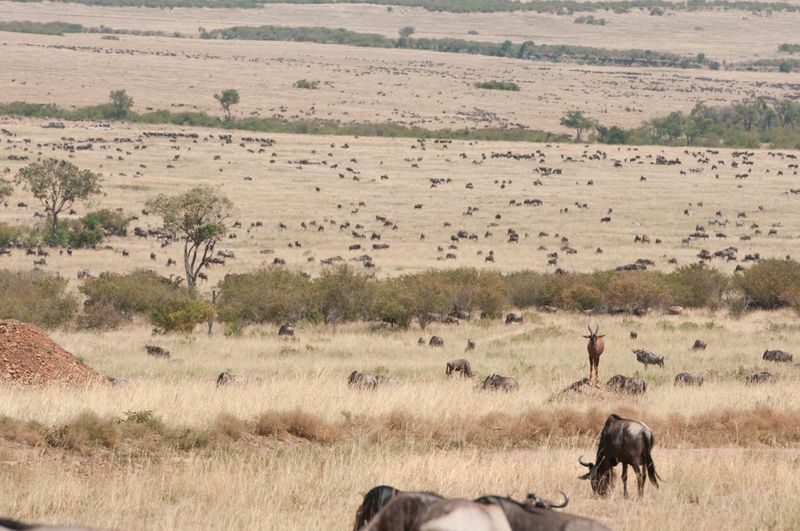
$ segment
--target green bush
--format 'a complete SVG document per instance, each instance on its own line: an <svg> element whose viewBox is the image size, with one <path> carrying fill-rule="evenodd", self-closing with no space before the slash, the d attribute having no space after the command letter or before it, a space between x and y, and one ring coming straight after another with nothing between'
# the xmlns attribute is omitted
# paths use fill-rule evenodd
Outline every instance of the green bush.
<svg viewBox="0 0 800 531"><path fill-rule="evenodd" d="M296 81L293 85L293 87L297 88L315 90L313 89L318 89L319 85L319 81L315 81L303 79Z"/></svg>
<svg viewBox="0 0 800 531"><path fill-rule="evenodd" d="M519 91L520 89L519 85L513 82L493 80L491 81L479 82L475 83L475 87L480 89L495 90L515 91Z"/></svg>
<svg viewBox="0 0 800 531"><path fill-rule="evenodd" d="M365 274L356 272L353 268L347 265L325 268L321 274L313 283L316 306L323 318L325 323L336 323L364 319L368 317L368 311L371 305L371 294L370 277Z"/></svg>
<svg viewBox="0 0 800 531"><path fill-rule="evenodd" d="M188 334L192 332L197 325L206 322L214 316L214 308L209 302L192 299L184 299L167 301L156 306L150 313L150 321L154 326L156 332L163 333L175 332Z"/></svg>
<svg viewBox="0 0 800 531"><path fill-rule="evenodd" d="M87 297L86 304L86 311L95 308L110 306L128 320L135 314L150 315L152 311L170 301L190 298L190 291L177 282L160 276L155 272L147 270L137 270L130 273L121 274L117 273L102 273L98 277L89 279L80 287L80 291Z"/></svg>
<svg viewBox="0 0 800 531"><path fill-rule="evenodd" d="M791 294L800 284L800 263L794 260L772 259L765 259L748 268L738 279L737 284L744 293L750 308L773 309L787 306L792 300Z"/></svg>
<svg viewBox="0 0 800 531"><path fill-rule="evenodd" d="M221 283L217 305L218 316L221 321L236 324L237 328L247 323L279 323L304 319L311 311L314 303L311 281L298 273L290 271L283 267L270 266L248 273L227 275Z"/></svg>
<svg viewBox="0 0 800 531"><path fill-rule="evenodd" d="M654 309L663 308L671 304L671 297L662 273L646 271L632 271L620 273L614 276L609 285L606 295L606 300L609 307L625 309L629 311L636 309Z"/></svg>
<svg viewBox="0 0 800 531"><path fill-rule="evenodd" d="M5 223L0 223L0 248L6 248L14 244L19 240L23 233L23 229L18 227L9 225Z"/></svg>
<svg viewBox="0 0 800 531"><path fill-rule="evenodd" d="M0 269L0 319L15 319L47 328L62 325L70 321L79 307L77 299L67 291L67 280L58 275L39 271L27 272L14 272Z"/></svg>
<svg viewBox="0 0 800 531"><path fill-rule="evenodd" d="M123 236L127 236L127 227L132 218L126 216L120 212L107 209L101 209L101 210L88 213L81 220L84 227L88 230L94 231L100 229L104 235Z"/></svg>
<svg viewBox="0 0 800 531"><path fill-rule="evenodd" d="M728 277L719 271L708 267L703 264L694 264L684 266L667 275L666 279L674 304L682 306L699 308L703 307L714 309L718 308L723 296L729 285Z"/></svg>
<svg viewBox="0 0 800 531"><path fill-rule="evenodd" d="M561 305L562 298L563 280L556 275L529 271L510 273L506 278L508 293L512 306L519 308L527 308L548 305Z"/></svg>

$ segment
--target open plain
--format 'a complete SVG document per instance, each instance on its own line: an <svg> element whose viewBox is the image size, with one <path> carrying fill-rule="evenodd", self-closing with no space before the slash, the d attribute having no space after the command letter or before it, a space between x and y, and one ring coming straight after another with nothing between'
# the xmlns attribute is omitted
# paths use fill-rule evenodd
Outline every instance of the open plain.
<svg viewBox="0 0 800 531"><path fill-rule="evenodd" d="M62 216L73 222L102 207L132 217L125 236L110 235L92 249L13 245L0 258L2 274L40 271L61 275L77 302L73 317L48 328L49 336L111 383L22 385L6 373L0 381L0 483L0 515L27 521L118 529L350 529L363 494L380 483L470 499L486 494L571 498L566 510L620 530L800 529L800 417L798 364L763 361L766 348L798 353L800 327L795 310L737 306L740 272L767 258L798 258L800 219L797 150L769 148L610 145L567 141L546 143L293 134L111 120L109 129L91 128L96 121L63 120L63 128L43 128L50 118L0 116L0 177L10 181L28 164L51 156L102 176L102 192ZM111 90L126 89L137 113L161 109L222 114L214 94L233 87L242 95L234 117L397 124L426 128L529 128L574 135L560 120L566 111L579 109L607 124L632 127L674 111L689 112L699 100L713 106L797 98L800 77L794 72L599 66L404 49L381 49L315 43L198 39L196 31L240 25L323 26L395 37L402 26L414 26L417 37L566 44L706 55L730 63L787 57L777 46L793 40L800 13L727 10L597 13L606 25L575 24L575 14L433 12L412 7L338 4L277 4L251 9L109 7L66 3L0 2L0 21L68 22L164 35L40 34L0 32L0 104L21 101L75 108L105 103ZM733 279L714 307L577 311L545 305L520 309L521 323L473 313L448 324L411 322L407 328L374 321L330 322L298 314L293 336L278 336L278 322L197 328L187 333L156 334L144 310L110 327L86 327L83 286L101 274L149 269L177 283L184 277L182 243L152 237L163 222L146 204L158 195L179 193L203 184L232 200L228 231L215 248L225 258L205 268L194 295L209 302L226 278L275 264L314 280L339 264L381 281L429 271L471 268L508 275L528 270L566 278L638 264L667 275L699 261ZM593 458L604 421L612 413L646 422L655 435L654 461L662 481L658 490L648 483L643 498L624 499L619 481L609 497L594 496L578 457ZM602 389L563 390L588 375L585 327L597 324L606 337L599 379L621 374L644 379L648 390L634 395ZM31 192L18 185L0 208L0 225L41 228L47 214ZM516 378L520 391L506 393L478 389L491 372ZM388 379L374 390L349 387L347 375L356 370ZM476 375L470 380L444 375L447 361L467 357ZM476 81L514 80L520 91L478 90ZM639 347L665 357L664 366L643 366L632 351ZM673 385L681 371L703 375L702 387ZM745 379L759 370L772 373L776 381L751 385ZM0 319L17 318L23 309L0 303ZM297 80L319 81L314 91L294 87ZM233 375L231 383L216 384L221 372ZM432 335L442 338L443 347L428 346ZM147 355L157 344L167 356Z"/></svg>

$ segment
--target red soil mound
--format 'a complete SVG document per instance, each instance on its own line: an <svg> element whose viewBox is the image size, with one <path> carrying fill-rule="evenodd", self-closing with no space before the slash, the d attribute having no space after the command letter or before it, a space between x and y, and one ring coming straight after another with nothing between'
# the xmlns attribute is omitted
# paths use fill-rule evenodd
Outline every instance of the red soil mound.
<svg viewBox="0 0 800 531"><path fill-rule="evenodd" d="M14 320L0 320L0 381L10 381L27 384L41 384L53 382L79 383L98 382L103 379L96 371L83 364L51 339L38 327Z"/></svg>

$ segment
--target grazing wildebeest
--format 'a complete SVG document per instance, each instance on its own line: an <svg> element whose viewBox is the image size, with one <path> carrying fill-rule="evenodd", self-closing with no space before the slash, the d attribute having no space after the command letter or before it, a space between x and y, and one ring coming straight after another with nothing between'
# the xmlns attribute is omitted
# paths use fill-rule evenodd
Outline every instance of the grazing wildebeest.
<svg viewBox="0 0 800 531"><path fill-rule="evenodd" d="M444 345L444 339L438 336L432 336L429 342L429 346L434 347L443 347Z"/></svg>
<svg viewBox="0 0 800 531"><path fill-rule="evenodd" d="M652 484L657 487L660 478L656 472L651 453L655 441L651 430L642 422L623 418L615 414L611 414L608 418L601 433L595 463L588 463L579 458L579 463L589 468L589 472L579 479L590 479L593 492L604 497L608 492L614 477L613 469L618 463L622 463L622 477L624 489L624 496L628 497L627 480L627 471L628 465L632 466L637 477L638 495L642 497L646 478L649 478Z"/></svg>
<svg viewBox="0 0 800 531"><path fill-rule="evenodd" d="M519 323L523 323L523 318L521 314L514 313L510 313L506 315L505 320L505 324Z"/></svg>
<svg viewBox="0 0 800 531"><path fill-rule="evenodd" d="M499 375L492 373L484 379L480 385L481 390L502 390L507 392L519 390L519 385L516 379L509 377Z"/></svg>
<svg viewBox="0 0 800 531"><path fill-rule="evenodd" d="M703 376L691 373L685 372L677 374L674 381L674 385L683 385L702 386L704 382Z"/></svg>
<svg viewBox="0 0 800 531"><path fill-rule="evenodd" d="M766 350L763 354L762 359L766 361L789 363L793 361L793 355L788 352L780 350Z"/></svg>
<svg viewBox="0 0 800 531"><path fill-rule="evenodd" d="M295 330L293 325L289 323L285 323L280 326L278 333L279 336L294 336L294 334Z"/></svg>
<svg viewBox="0 0 800 531"><path fill-rule="evenodd" d="M170 358L170 352L162 347L154 345L146 345L145 348L147 354L155 357L159 357Z"/></svg>
<svg viewBox="0 0 800 531"><path fill-rule="evenodd" d="M376 388L378 384L378 379L374 376L370 375L354 370L347 379L348 385L356 387L372 389Z"/></svg>
<svg viewBox="0 0 800 531"><path fill-rule="evenodd" d="M467 344L465 350L465 352L469 351L474 350L476 346L476 342L474 340L470 339L468 339Z"/></svg>
<svg viewBox="0 0 800 531"><path fill-rule="evenodd" d="M705 350L707 345L706 344L703 340L697 339L694 343L692 347L691 346L692 350Z"/></svg>
<svg viewBox="0 0 800 531"><path fill-rule="evenodd" d="M218 375L216 382L217 387L233 383L235 379L234 375L229 371L224 371Z"/></svg>
<svg viewBox="0 0 800 531"><path fill-rule="evenodd" d="M465 359L455 359L447 362L446 367L446 374L448 377L452 375L453 372L459 372L463 378L471 378L473 375L469 361Z"/></svg>
<svg viewBox="0 0 800 531"><path fill-rule="evenodd" d="M645 380L637 378L629 377L622 375L614 375L606 384L607 386L617 391L632 394L644 394L647 388L647 384Z"/></svg>
<svg viewBox="0 0 800 531"><path fill-rule="evenodd" d="M773 383L776 379L774 375L766 371L757 372L747 376L746 379L746 384Z"/></svg>
<svg viewBox="0 0 800 531"><path fill-rule="evenodd" d="M629 335L630 339L634 339L634 340L638 338L638 332L634 331L631 331Z"/></svg>
<svg viewBox="0 0 800 531"><path fill-rule="evenodd" d="M604 349L604 334L599 336L599 324L596 323L596 328L594 332L589 325L588 328L590 334L582 337L589 339L587 346L587 350L589 354L590 366L589 380L592 381L592 374L594 371L595 379L595 386L599 387L599 361Z"/></svg>
<svg viewBox="0 0 800 531"><path fill-rule="evenodd" d="M657 365L663 368L664 366L664 356L658 356L651 352L647 351L643 349L634 349L633 351L635 354L638 361L643 364L646 370L648 365Z"/></svg>

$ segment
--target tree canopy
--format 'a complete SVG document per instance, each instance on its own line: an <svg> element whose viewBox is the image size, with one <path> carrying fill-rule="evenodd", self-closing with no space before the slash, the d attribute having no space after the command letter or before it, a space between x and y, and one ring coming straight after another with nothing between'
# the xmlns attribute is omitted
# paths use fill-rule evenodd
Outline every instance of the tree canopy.
<svg viewBox="0 0 800 531"><path fill-rule="evenodd" d="M219 103L226 115L227 120L231 118L231 107L239 103L240 101L240 97L238 91L234 89L227 89L213 96Z"/></svg>
<svg viewBox="0 0 800 531"><path fill-rule="evenodd" d="M184 241L184 266L187 283L191 287L195 286L198 275L212 257L215 245L222 239L227 231L226 221L233 206L231 201L217 190L207 186L197 186L181 194L171 196L161 195L148 201L147 205L151 211L161 216L165 230L177 232Z"/></svg>
<svg viewBox="0 0 800 531"><path fill-rule="evenodd" d="M101 193L100 176L88 170L82 170L73 164L67 161L50 158L43 161L32 163L20 170L16 177L16 183L21 185L44 205L49 224L49 233L52 243L59 231L58 218L61 212L70 207L76 202L87 200L92 196Z"/></svg>
<svg viewBox="0 0 800 531"><path fill-rule="evenodd" d="M125 117L133 106L133 98L128 95L125 90L115 90L110 93L109 96L110 101L113 108L113 116L118 119L121 119Z"/></svg>

